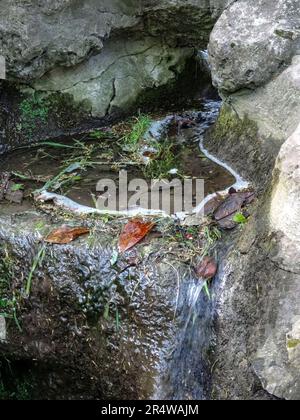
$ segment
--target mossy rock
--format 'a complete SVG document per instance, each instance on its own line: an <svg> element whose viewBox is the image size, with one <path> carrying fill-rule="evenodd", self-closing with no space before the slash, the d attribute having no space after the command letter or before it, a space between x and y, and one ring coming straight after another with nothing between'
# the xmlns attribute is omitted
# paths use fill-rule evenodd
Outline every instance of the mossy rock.
<svg viewBox="0 0 300 420"><path fill-rule="evenodd" d="M258 134L258 130L257 126L255 122L250 120L247 115L241 119L232 109L225 105L221 110L220 115L214 128L212 133L212 137L218 139L223 139L229 136L233 136L238 137L242 136L247 135L249 139L256 139Z"/></svg>

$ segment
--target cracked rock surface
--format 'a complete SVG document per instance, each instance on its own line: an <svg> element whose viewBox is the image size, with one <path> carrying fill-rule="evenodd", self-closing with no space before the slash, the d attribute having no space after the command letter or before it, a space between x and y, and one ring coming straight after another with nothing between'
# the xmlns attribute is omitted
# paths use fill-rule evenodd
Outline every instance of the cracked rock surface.
<svg viewBox="0 0 300 420"><path fill-rule="evenodd" d="M174 69L179 73L183 70L187 59L193 55L193 49L187 48L181 49L169 47L154 38L144 38L146 39L133 41L123 40L107 42L101 53L92 57L74 68L66 69L57 68L32 84L37 91L52 92L70 93L76 102L87 100L94 116L102 117L111 113L114 107L124 109L131 106L144 88L154 88L166 84L175 78Z"/></svg>
<svg viewBox="0 0 300 420"><path fill-rule="evenodd" d="M86 115L85 119L126 113L130 107L136 106L136 101L147 90L172 84L182 72L188 59L194 54L195 49L206 48L209 35L218 16L230 2L226 0L163 0L85 0L81 1L73 0L34 0L29 2L17 0L3 0L1 4L0 17L0 55L6 59L6 79L18 86L23 94L30 97L33 93L40 92L45 96L52 94L69 94L68 98L81 108ZM11 126L20 126L20 122L11 121L7 132L0 133L1 137L19 137L8 142L24 143L21 133L11 133ZM9 102L0 107L0 120L5 118L10 109L10 100L4 100L0 95L0 102ZM52 126L47 129L53 135L60 135L57 126L63 125L54 121L56 128L55 134ZM42 137L44 133L37 134L30 137ZM6 86L0 90L6 91Z"/></svg>

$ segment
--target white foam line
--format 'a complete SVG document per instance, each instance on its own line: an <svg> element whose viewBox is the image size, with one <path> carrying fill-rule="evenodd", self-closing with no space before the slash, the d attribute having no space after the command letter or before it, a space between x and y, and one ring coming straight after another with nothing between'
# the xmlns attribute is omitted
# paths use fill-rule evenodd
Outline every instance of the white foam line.
<svg viewBox="0 0 300 420"><path fill-rule="evenodd" d="M250 183L242 178L238 173L227 164L211 154L204 146L204 140L203 135L200 141L199 146L201 151L207 158L228 171L235 179L235 183L231 186L225 190L214 193L209 195L197 206L193 212L194 214L198 214L203 211L206 204L213 199L218 196L223 196L227 195L230 189L233 188L237 190L241 190L249 188Z"/></svg>
<svg viewBox="0 0 300 420"><path fill-rule="evenodd" d="M130 210L118 211L106 210L102 210L82 205L68 198L68 197L53 193L43 190L35 198L36 201L45 202L51 201L58 207L71 212L75 214L82 215L87 215L96 214L104 216L105 215L109 215L117 217L130 217L143 216L162 217L171 218L166 212L159 210L149 210L142 208L137 208Z"/></svg>

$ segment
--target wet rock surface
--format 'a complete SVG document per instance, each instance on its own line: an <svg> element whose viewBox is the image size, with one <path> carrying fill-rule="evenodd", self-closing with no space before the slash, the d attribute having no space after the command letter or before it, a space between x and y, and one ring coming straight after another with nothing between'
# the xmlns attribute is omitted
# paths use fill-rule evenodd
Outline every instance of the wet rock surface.
<svg viewBox="0 0 300 420"><path fill-rule="evenodd" d="M113 254L116 249L116 234L108 234L108 227L99 222L90 237L81 239L69 245L46 245L44 258L39 263L34 275L29 298L20 298L18 316L22 331L18 331L14 320L9 320L7 341L0 344L2 357L9 357L10 361L35 360L32 369L34 375L41 367L50 366L41 384L42 388L36 397L44 395L48 398L125 398L132 399L153 397L161 372L166 370L166 356L175 343L179 322L184 306L186 290L194 281L188 267L169 258L168 251L161 243L146 244L113 262ZM41 233L36 228L43 225L42 232L54 227L50 219L37 213L30 212L26 215L17 215L6 218L1 217L0 238L2 259L8 254L13 265L9 288L15 292L24 290L30 269L41 246ZM66 383L71 377L75 384L69 389ZM39 381L38 374L34 379Z"/></svg>

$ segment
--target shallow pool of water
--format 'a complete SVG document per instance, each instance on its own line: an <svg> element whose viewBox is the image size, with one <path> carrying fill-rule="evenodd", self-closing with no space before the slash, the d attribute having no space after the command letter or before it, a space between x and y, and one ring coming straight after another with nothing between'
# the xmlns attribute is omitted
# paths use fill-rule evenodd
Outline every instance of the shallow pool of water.
<svg viewBox="0 0 300 420"><path fill-rule="evenodd" d="M132 160L113 138L94 140L89 134L76 139L63 137L60 141L65 147L43 143L37 146L17 150L1 157L0 172L8 172L12 174L13 181L21 185L24 190L24 200L22 205L10 204L5 201L1 201L1 213L19 212L33 207L33 202L31 198L33 191L43 188L45 184L50 183L47 189L66 196L78 203L86 206L95 207L95 201L100 197L95 188L100 179L112 179L119 187L119 170L126 170L128 174L128 182L137 178L145 179L143 166L127 161ZM205 196L224 190L236 182L232 173L203 154L199 148L200 136L215 120L218 114L219 103L214 101L210 111L190 113L196 122L191 128L185 129L171 130L168 136L168 144L172 143L172 152L175 157L174 178L182 177L204 179L205 183ZM61 176L58 182L53 182L56 176L68 167L73 169ZM200 203L193 202L195 206Z"/></svg>

